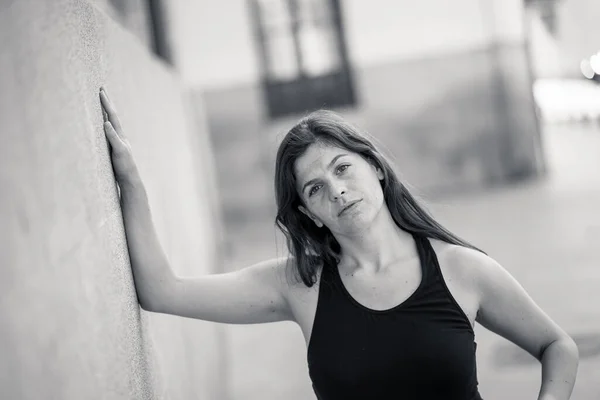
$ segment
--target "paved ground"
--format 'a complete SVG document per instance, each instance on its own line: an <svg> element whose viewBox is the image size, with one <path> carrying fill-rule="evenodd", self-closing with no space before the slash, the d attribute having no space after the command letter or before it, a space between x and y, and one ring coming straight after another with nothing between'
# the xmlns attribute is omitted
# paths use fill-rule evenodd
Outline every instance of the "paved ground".
<svg viewBox="0 0 600 400"><path fill-rule="evenodd" d="M551 126L545 129L546 152L549 169L548 176L544 179L491 190L486 192L437 200L430 207L436 216L451 229L483 248L515 276L544 310L578 341L582 354L578 379L572 400L600 400L600 353L600 331L600 217L600 129L586 125ZM228 357L231 400L278 399L294 400L315 399L307 373L304 342L299 329L290 322L247 326L228 326L227 334L231 344ZM540 382L540 366L506 341L481 327L476 327L480 391L486 400L502 399L521 400L535 400ZM284 252L284 243L277 238L271 225L260 226L238 226L230 237L233 245L230 266L242 266Z"/></svg>

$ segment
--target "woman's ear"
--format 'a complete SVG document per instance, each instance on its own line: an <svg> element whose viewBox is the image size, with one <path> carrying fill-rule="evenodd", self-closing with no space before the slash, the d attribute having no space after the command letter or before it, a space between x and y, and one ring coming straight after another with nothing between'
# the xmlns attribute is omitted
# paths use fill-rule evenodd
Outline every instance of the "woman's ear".
<svg viewBox="0 0 600 400"><path fill-rule="evenodd" d="M379 180L383 180L385 176L381 167L379 167L378 163L371 158L368 158L367 160L375 170L377 176Z"/></svg>
<svg viewBox="0 0 600 400"><path fill-rule="evenodd" d="M319 228L323 227L323 223L315 217L313 216L311 212L306 209L306 208L302 206L298 206L298 208L300 211L301 212L309 217Z"/></svg>

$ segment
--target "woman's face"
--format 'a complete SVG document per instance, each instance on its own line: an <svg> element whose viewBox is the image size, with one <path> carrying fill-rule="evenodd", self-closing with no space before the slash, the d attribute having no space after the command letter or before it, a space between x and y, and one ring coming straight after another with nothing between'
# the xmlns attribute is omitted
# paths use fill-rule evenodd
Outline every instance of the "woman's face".
<svg viewBox="0 0 600 400"><path fill-rule="evenodd" d="M297 184L296 188L306 207L299 206L300 211L309 216L319 227L325 225L333 232L344 233L353 233L370 224L381 209L384 199L380 181L383 177L382 171L359 155L348 150L331 145L321 143L317 143L310 146L304 154L296 160L294 167Z"/></svg>

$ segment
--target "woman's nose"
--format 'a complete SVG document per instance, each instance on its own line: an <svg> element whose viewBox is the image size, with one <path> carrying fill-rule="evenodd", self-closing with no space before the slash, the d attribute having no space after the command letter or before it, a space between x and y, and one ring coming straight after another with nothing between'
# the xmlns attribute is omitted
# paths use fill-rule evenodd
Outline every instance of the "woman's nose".
<svg viewBox="0 0 600 400"><path fill-rule="evenodd" d="M343 187L339 186L337 187L333 187L331 193L331 195L332 201L336 201L346 193L346 189Z"/></svg>

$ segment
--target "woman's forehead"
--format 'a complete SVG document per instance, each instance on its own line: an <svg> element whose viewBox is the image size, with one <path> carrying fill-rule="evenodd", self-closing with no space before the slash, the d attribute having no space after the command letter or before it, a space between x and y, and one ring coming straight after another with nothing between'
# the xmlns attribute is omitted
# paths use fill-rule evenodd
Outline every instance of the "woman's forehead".
<svg viewBox="0 0 600 400"><path fill-rule="evenodd" d="M349 150L333 145L325 143L314 143L295 161L294 168L296 176L300 179L305 174L314 169L325 169L333 159L341 155L350 156L354 155L355 153Z"/></svg>

